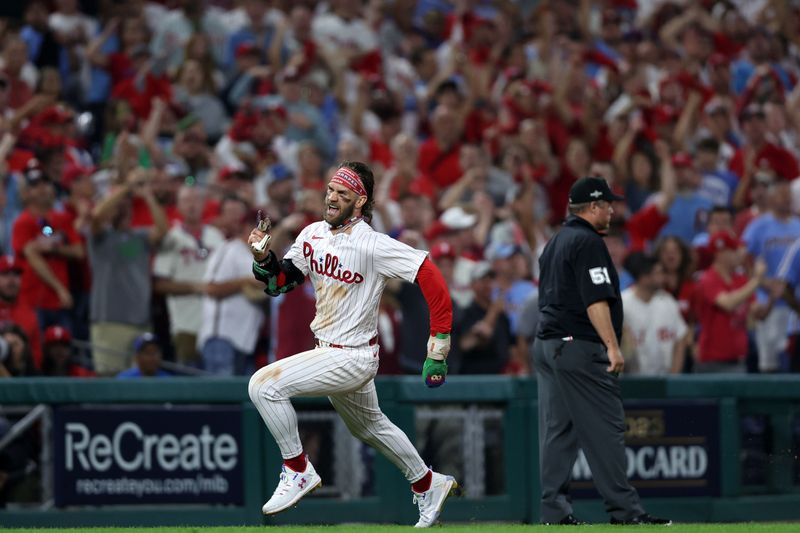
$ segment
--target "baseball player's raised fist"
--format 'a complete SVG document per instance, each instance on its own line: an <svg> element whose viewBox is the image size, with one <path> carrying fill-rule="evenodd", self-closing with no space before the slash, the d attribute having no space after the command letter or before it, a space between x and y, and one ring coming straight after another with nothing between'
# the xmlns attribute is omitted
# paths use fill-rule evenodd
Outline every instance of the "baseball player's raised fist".
<svg viewBox="0 0 800 533"><path fill-rule="evenodd" d="M269 252L269 242L271 238L269 232L271 225L269 218L265 217L259 209L257 225L251 232L248 238L248 243L252 253L256 261L263 261L267 256Z"/></svg>

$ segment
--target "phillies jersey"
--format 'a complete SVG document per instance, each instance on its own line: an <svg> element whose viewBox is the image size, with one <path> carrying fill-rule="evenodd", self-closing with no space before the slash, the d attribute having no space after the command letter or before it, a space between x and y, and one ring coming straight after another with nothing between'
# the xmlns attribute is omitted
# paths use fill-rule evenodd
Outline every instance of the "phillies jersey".
<svg viewBox="0 0 800 533"><path fill-rule="evenodd" d="M639 364L638 375L665 375L670 373L673 361L673 352L675 344L683 338L688 328L681 314L678 303L672 295L662 290L655 293L649 301L645 302L637 296L633 286L622 292L625 325L632 333L636 348L636 357Z"/></svg>
<svg viewBox="0 0 800 533"><path fill-rule="evenodd" d="M356 222L349 233L343 232L333 235L327 222L319 221L304 228L283 258L289 260L304 274L308 276L314 288L316 297L316 316L310 326L316 338L322 341L352 347L367 345L377 334L378 308L386 280L395 278L414 283L418 271L427 254L376 231L364 221Z"/></svg>

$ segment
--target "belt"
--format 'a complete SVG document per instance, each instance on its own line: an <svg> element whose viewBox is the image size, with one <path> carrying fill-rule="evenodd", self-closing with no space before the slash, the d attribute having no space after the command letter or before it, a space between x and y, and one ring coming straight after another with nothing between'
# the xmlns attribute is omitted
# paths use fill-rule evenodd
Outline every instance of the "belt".
<svg viewBox="0 0 800 533"><path fill-rule="evenodd" d="M349 346L343 345L327 342L317 338L315 340L317 347L330 347L338 349L354 349L362 347L360 346ZM367 345L370 346L377 344L378 340L378 335L369 340ZM323 343L326 346L322 346Z"/></svg>

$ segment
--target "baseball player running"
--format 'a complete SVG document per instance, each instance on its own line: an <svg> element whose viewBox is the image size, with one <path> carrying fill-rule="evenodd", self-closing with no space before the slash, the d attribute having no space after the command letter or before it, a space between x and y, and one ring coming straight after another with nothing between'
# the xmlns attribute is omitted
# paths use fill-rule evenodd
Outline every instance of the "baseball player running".
<svg viewBox="0 0 800 533"><path fill-rule="evenodd" d="M401 470L410 483L420 515L415 527L430 527L435 523L447 498L458 485L454 478L430 471L406 435L381 412L373 380L378 368L377 320L379 303L386 281L395 278L418 283L431 311L430 338L422 376L429 387L441 386L446 378L452 318L451 301L445 280L424 252L412 248L372 229L369 225L373 204L374 177L368 166L359 162L343 162L328 183L323 219L304 228L281 261L269 248L268 224L262 223L250 233L249 240L254 257L253 270L256 278L266 284L265 292L274 297L302 284L308 275L316 294L316 316L310 326L317 340L316 348L275 362L257 371L249 381L249 394L278 445L284 461L278 487L262 509L263 514L275 514L295 505L301 498L321 485L321 479L304 453L298 432L297 417L289 399L296 396L327 396L353 435L378 450Z"/></svg>

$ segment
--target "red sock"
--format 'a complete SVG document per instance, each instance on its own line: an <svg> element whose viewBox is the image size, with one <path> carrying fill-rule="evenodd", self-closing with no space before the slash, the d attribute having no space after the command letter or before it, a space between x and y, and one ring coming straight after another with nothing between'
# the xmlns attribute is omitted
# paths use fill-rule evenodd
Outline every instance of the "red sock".
<svg viewBox="0 0 800 533"><path fill-rule="evenodd" d="M288 459L284 459L283 463L294 472L298 472L302 473L306 470L307 462L307 457L303 452L301 454L293 458Z"/></svg>
<svg viewBox="0 0 800 533"><path fill-rule="evenodd" d="M429 471L420 479L412 484L412 490L417 493L420 494L429 490L431 485L432 478L432 474L431 470L427 470Z"/></svg>

